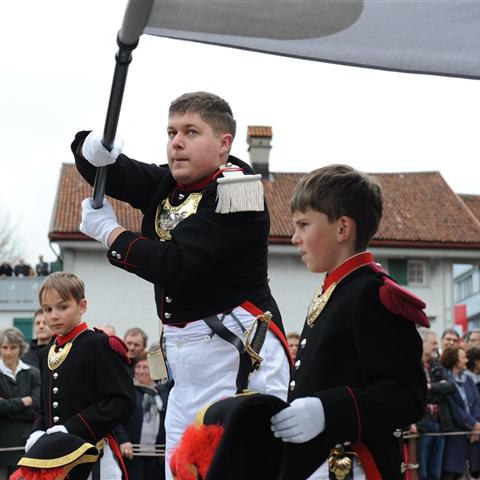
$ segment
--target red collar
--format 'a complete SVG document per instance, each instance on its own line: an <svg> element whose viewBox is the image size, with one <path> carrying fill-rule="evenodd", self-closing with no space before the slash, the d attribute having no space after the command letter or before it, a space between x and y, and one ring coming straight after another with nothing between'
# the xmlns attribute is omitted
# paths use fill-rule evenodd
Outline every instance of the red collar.
<svg viewBox="0 0 480 480"><path fill-rule="evenodd" d="M351 257L346 260L331 272L329 272L325 278L323 285L323 291L326 291L333 282L338 283L353 271L363 266L368 264L373 261L373 255L369 252L362 252Z"/></svg>
<svg viewBox="0 0 480 480"><path fill-rule="evenodd" d="M214 180L225 171L242 171L244 170L235 165L231 165L227 166L223 166L223 168L220 168L211 175L197 182L187 185L178 183L177 186L180 189L188 192L202 190L210 183Z"/></svg>
<svg viewBox="0 0 480 480"><path fill-rule="evenodd" d="M197 182L190 184L187 185L178 183L177 186L180 189L188 192L202 190L210 183L215 179L219 172L218 170L211 175Z"/></svg>
<svg viewBox="0 0 480 480"><path fill-rule="evenodd" d="M62 336L58 335L56 336L55 341L56 345L60 347L64 345L75 338L78 335L85 330L88 329L88 325L84 322L83 322L77 326L67 334Z"/></svg>

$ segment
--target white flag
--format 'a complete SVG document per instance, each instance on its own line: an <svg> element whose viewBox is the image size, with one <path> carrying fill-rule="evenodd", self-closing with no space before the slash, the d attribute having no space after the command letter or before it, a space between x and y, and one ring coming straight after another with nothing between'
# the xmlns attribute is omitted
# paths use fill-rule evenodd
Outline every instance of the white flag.
<svg viewBox="0 0 480 480"><path fill-rule="evenodd" d="M126 43L134 43L142 33L326 62L399 71L476 78L480 78L480 1L475 0L130 0L119 36Z"/></svg>

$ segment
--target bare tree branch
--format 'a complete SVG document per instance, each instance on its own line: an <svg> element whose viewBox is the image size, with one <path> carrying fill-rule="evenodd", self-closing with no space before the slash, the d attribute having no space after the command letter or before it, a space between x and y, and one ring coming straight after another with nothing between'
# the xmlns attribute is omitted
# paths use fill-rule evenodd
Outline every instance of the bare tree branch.
<svg viewBox="0 0 480 480"><path fill-rule="evenodd" d="M17 237L15 232L17 231L17 223L12 223L9 215L3 207L0 207L0 262L7 261L13 263L20 257L23 250L23 244Z"/></svg>

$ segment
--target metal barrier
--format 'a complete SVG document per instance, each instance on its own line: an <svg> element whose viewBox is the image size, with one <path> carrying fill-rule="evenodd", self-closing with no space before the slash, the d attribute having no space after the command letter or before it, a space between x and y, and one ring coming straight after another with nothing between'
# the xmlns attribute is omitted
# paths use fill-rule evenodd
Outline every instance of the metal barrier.
<svg viewBox="0 0 480 480"><path fill-rule="evenodd" d="M133 444L133 455L140 457L165 457L165 445L163 444L152 445L146 444ZM24 446L19 447L10 447L0 448L0 453L4 452L21 451L25 450Z"/></svg>

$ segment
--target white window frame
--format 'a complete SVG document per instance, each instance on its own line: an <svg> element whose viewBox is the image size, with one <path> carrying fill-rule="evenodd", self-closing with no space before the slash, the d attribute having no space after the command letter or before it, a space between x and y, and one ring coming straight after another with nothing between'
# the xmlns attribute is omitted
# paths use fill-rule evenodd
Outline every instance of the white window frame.
<svg viewBox="0 0 480 480"><path fill-rule="evenodd" d="M427 262L423 260L409 259L407 261L407 285L421 286L425 286L427 283ZM411 268L413 267L417 268L420 267L421 274L422 278L420 282L417 278L412 281L411 278Z"/></svg>

